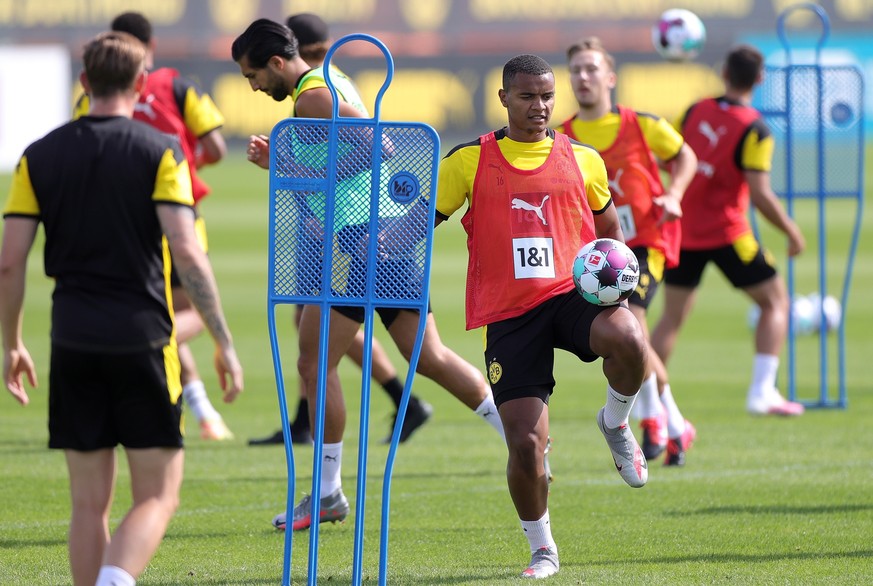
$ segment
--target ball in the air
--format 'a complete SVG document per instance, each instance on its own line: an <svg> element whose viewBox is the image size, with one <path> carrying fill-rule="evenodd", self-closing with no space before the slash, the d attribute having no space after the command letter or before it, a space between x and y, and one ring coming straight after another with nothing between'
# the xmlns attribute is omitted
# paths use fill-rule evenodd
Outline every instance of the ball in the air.
<svg viewBox="0 0 873 586"><path fill-rule="evenodd" d="M603 306L615 305L630 297L639 282L639 263L634 253L622 242L608 238L599 238L580 248L573 265L573 278L576 289L590 303Z"/></svg>
<svg viewBox="0 0 873 586"><path fill-rule="evenodd" d="M664 11L652 28L652 41L655 48L661 56L670 61L688 61L697 57L705 44L706 38L706 29L700 18L690 10L675 8Z"/></svg>

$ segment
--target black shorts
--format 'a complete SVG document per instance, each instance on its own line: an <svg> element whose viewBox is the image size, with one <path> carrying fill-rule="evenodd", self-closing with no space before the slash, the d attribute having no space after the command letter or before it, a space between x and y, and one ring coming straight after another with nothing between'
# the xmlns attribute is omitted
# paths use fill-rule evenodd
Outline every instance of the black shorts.
<svg viewBox="0 0 873 586"><path fill-rule="evenodd" d="M392 299L413 302L422 298L425 275L424 268L416 258L399 258L377 259L374 278L373 301L386 300L385 305L377 307L377 312L386 328L390 327L401 310L419 312L415 309L402 308L390 305ZM367 265L360 260L360 246L369 229L367 225L358 224L345 227L337 233L338 250L348 257L348 269L344 290L334 292L334 296L364 300L367 292ZM364 306L333 306L340 313L359 323L364 323ZM429 301L427 312L432 312Z"/></svg>
<svg viewBox="0 0 873 586"><path fill-rule="evenodd" d="M598 357L591 349L589 344L591 324L601 312L613 308L596 306L586 301L574 290L548 300L521 316L487 324L485 332L486 343L485 360L488 377L497 407L509 400L524 397L537 397L547 403L555 385L554 372L554 349L558 348L572 353L585 362L594 362Z"/></svg>
<svg viewBox="0 0 873 586"><path fill-rule="evenodd" d="M737 239L730 245L714 249L700 250L680 250L679 266L665 271L665 283L672 286L695 288L699 285L704 270L709 261L713 261L735 288L745 288L759 284L771 278L777 274L773 257L769 252L762 248L751 233Z"/></svg>
<svg viewBox="0 0 873 586"><path fill-rule="evenodd" d="M420 313L414 309L391 307L377 307L375 310L379 316L385 328L389 329L394 322L401 311L409 311L416 314ZM332 308L342 315L362 324L365 320L365 309L361 306L333 306ZM428 307L428 314L432 313L432 309L429 302Z"/></svg>
<svg viewBox="0 0 873 586"><path fill-rule="evenodd" d="M52 344L49 383L49 448L85 451L116 447L119 443L128 448L179 448L183 447L181 390L179 359L175 345L136 353L109 354L80 351Z"/></svg>
<svg viewBox="0 0 873 586"><path fill-rule="evenodd" d="M647 309L655 295L664 276L665 257L661 251L653 248L641 247L636 247L632 249L639 262L640 277L636 289L628 299L629 304Z"/></svg>
<svg viewBox="0 0 873 586"><path fill-rule="evenodd" d="M206 231L205 220L199 215L195 208L195 231L202 250L208 253L208 240ZM182 286L181 281L176 271L175 264L171 262L171 267L170 282L172 287L176 288Z"/></svg>

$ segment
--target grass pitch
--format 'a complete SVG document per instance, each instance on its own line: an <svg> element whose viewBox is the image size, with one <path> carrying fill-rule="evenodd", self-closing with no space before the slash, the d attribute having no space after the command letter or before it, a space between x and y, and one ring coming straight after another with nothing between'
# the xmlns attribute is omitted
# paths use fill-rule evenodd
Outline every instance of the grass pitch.
<svg viewBox="0 0 873 586"><path fill-rule="evenodd" d="M847 374L849 405L847 410L810 410L800 419L751 418L743 411L753 352L746 315L749 305L714 269L707 274L696 309L683 332L670 367L673 391L684 414L697 426L698 439L683 469L667 469L652 461L648 486L638 491L626 487L616 472L593 418L604 400L604 381L598 364L584 365L562 354L556 364L557 389L551 403L554 473L549 509L563 567L551 584L855 584L873 583L873 435L873 397L869 361L873 351L873 226L867 213L847 308ZM279 420L266 319L267 175L237 154L204 174L215 190L202 209L209 226L211 253L228 317L246 373L246 391L234 405L220 405L209 340L203 336L192 344L212 397L237 439L216 444L199 440L193 419L188 424L187 460L181 507L150 567L139 580L142 585L254 585L279 584L284 536L271 528L270 519L285 506L285 456L281 447L247 447L246 439L274 432ZM435 384L418 377L414 391L436 406L435 416L399 451L392 485L389 584L495 585L516 583L530 556L504 482L505 452L494 431ZM43 276L39 244L30 260L24 337L39 369L40 388L30 391L32 404L24 409L7 398L0 405L0 584L57 585L70 583L65 540L70 507L63 454L47 450L46 414L50 281ZM433 304L444 342L482 368L480 334L463 330L464 235L457 218L437 230L432 287ZM378 390L372 400L364 571L366 583L377 583L381 480L387 448L377 442L387 433L392 406ZM345 524L321 527L319 584L349 584L351 577L354 514ZM358 442L360 372L350 363L342 367L350 416L345 439L344 489L353 500ZM828 275L838 289L855 207L835 201L828 219ZM801 397L818 396L818 340L810 336L798 342L798 378ZM283 356L293 408L295 343L290 308L281 308ZM309 533L295 535L293 583L305 583ZM797 262L799 293L815 290L815 255L812 250ZM122 455L112 525L116 525L129 503L129 482ZM311 483L311 448L297 449L298 494ZM815 209L798 206L798 217L815 247ZM765 243L784 260L784 242L771 231L764 231ZM400 368L405 366L379 325L377 333ZM0 194L4 200L9 177L0 177Z"/></svg>

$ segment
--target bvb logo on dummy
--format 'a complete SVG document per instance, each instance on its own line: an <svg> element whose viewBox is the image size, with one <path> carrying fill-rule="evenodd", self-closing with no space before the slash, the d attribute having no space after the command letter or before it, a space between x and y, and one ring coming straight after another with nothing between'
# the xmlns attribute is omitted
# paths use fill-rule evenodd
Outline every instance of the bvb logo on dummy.
<svg viewBox="0 0 873 586"><path fill-rule="evenodd" d="M502 375L502 366L496 360L492 360L488 368L488 373L489 381L492 385L497 383L500 379Z"/></svg>

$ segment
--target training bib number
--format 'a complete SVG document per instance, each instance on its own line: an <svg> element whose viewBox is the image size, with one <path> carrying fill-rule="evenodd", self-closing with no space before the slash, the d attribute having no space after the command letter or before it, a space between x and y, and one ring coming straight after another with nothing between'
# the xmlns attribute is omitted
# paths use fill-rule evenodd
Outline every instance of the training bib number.
<svg viewBox="0 0 873 586"><path fill-rule="evenodd" d="M553 243L552 238L539 237L537 238L513 238L514 274L516 279L543 278L555 278Z"/></svg>
<svg viewBox="0 0 873 586"><path fill-rule="evenodd" d="M622 206L617 206L616 209L625 241L629 241L636 237L637 233L632 210L631 205L624 205Z"/></svg>

